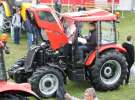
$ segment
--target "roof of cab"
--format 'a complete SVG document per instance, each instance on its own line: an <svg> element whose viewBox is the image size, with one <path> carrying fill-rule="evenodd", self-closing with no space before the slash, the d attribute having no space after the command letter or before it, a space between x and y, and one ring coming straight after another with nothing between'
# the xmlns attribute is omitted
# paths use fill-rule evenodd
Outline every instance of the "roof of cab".
<svg viewBox="0 0 135 100"><path fill-rule="evenodd" d="M45 10L43 9L50 10L54 10L52 8L43 3L38 4L34 5L31 7L37 10Z"/></svg>
<svg viewBox="0 0 135 100"><path fill-rule="evenodd" d="M93 10L85 11L75 12L71 12L63 13L62 16L76 21L106 21L117 20L117 19L116 15L113 14L105 10L99 9L91 9Z"/></svg>

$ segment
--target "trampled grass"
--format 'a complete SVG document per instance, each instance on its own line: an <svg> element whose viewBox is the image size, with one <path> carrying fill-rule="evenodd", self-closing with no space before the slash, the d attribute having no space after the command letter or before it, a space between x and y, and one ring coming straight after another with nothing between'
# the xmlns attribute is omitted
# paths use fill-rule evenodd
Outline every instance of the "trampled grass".
<svg viewBox="0 0 135 100"><path fill-rule="evenodd" d="M135 81L132 82L134 83L125 86L125 85L122 86L117 90L105 92L98 92L97 90L97 95L99 99L100 100L135 100ZM120 19L120 23L118 25L118 30L120 34L119 39L119 41L117 42L122 43L124 41L125 41L126 36L130 34L134 37L135 40L135 13L128 12L124 12L124 17ZM10 52L11 52L10 54L5 56L6 68L12 67L10 66L19 58L24 57L22 56L26 55L27 47L27 43L25 38L24 36L21 40L21 44L20 45L16 45L10 40L8 44L10 48ZM67 86L66 84L66 88L67 92L68 92L72 95L77 97L81 97L81 98L83 97L83 93L86 88L90 87L90 83L88 82L74 82L68 81ZM50 100L52 99L47 99ZM134 44L135 46L135 43Z"/></svg>

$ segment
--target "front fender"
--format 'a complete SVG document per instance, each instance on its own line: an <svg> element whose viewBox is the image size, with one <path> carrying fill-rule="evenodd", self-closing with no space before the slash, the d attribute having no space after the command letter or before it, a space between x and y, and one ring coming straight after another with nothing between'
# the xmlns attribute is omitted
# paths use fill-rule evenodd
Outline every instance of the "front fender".
<svg viewBox="0 0 135 100"><path fill-rule="evenodd" d="M31 85L28 83L17 84L17 83L2 81L0 81L0 93L9 92L21 93L20 92L25 94L23 95L32 96L33 96L40 100L39 96L34 93L31 89Z"/></svg>
<svg viewBox="0 0 135 100"><path fill-rule="evenodd" d="M57 69L61 72L62 72L62 74L64 77L64 82L66 85L67 81L66 78L66 74L63 69L64 68L62 68L57 65L51 63L47 63L49 66Z"/></svg>
<svg viewBox="0 0 135 100"><path fill-rule="evenodd" d="M116 44L112 44L110 45L104 45L100 47L99 47L98 51L100 54L105 51L113 49L119 52L123 53L127 52L126 49L125 49L120 45ZM90 66L92 64L96 57L97 49L91 53L87 59L85 63L86 67Z"/></svg>

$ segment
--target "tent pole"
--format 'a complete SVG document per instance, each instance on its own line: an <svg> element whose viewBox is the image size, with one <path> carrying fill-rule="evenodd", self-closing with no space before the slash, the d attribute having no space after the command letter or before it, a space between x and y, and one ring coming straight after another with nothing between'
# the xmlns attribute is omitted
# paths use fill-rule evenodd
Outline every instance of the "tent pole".
<svg viewBox="0 0 135 100"><path fill-rule="evenodd" d="M114 13L115 7L115 0L112 0L112 13Z"/></svg>
<svg viewBox="0 0 135 100"><path fill-rule="evenodd" d="M68 0L68 11L69 13L70 4L70 0Z"/></svg>

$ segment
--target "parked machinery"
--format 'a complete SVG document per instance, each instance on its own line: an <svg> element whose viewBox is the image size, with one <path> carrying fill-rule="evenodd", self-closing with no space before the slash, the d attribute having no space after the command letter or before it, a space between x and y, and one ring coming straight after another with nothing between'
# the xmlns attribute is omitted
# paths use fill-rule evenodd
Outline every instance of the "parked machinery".
<svg viewBox="0 0 135 100"><path fill-rule="evenodd" d="M45 31L41 33L43 41L41 44L31 48L28 52L26 56L15 63L9 71L9 76L13 79L18 83L27 82L31 83L33 89L39 96L44 97L49 97L54 96L61 82L66 82L66 77L73 81L90 80L93 86L97 89L103 91L118 89L126 77L127 71L127 66L126 59L124 55L126 51L123 47L117 44L117 40L116 25L117 17L113 14L107 11L99 9L93 9L89 11L73 12L68 12L61 15L61 21L57 16L55 10L43 4L38 4L28 9L32 14L35 21L38 27ZM87 51L84 56L84 63L78 63L78 59L79 55L77 51L78 51L78 45L82 45L79 38L85 39L84 33L79 37L76 30L76 24L81 22L88 23L93 22L96 24L97 34L97 47L91 52ZM73 39L72 43L69 41L71 37L68 34L68 29Z"/></svg>

